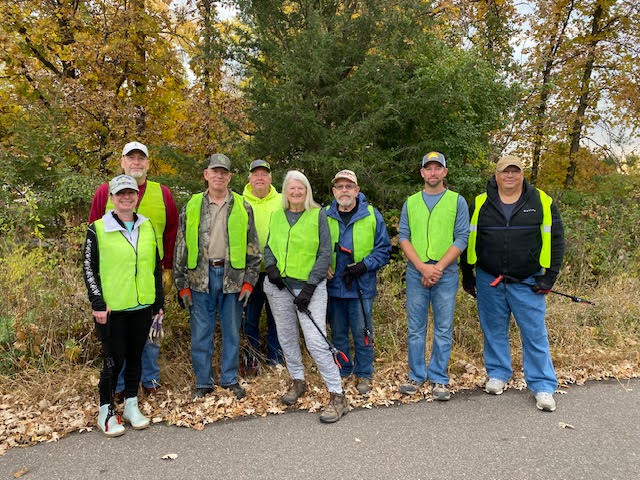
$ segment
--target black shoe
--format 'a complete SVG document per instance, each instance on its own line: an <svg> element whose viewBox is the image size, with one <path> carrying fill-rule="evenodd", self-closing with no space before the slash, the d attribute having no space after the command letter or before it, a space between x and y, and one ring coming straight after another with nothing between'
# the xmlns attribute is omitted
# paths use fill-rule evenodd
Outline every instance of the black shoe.
<svg viewBox="0 0 640 480"><path fill-rule="evenodd" d="M246 393L244 389L237 383L234 384L222 387L232 392L236 398L237 399L241 399L245 397Z"/></svg>
<svg viewBox="0 0 640 480"><path fill-rule="evenodd" d="M196 399L203 398L214 391L212 387L197 387L195 391L193 398L194 400Z"/></svg>

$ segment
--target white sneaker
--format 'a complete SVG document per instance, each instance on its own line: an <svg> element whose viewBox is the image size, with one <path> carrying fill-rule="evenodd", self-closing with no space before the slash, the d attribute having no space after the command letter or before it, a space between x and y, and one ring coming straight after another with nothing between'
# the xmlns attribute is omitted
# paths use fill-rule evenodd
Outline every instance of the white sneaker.
<svg viewBox="0 0 640 480"><path fill-rule="evenodd" d="M143 415L140 411L138 407L138 401L137 397L133 397L129 398L126 398L124 404L124 411L122 417L124 420L129 422L133 428L137 430L144 429L148 427L150 422L148 418Z"/></svg>
<svg viewBox="0 0 640 480"><path fill-rule="evenodd" d="M110 437L114 437L122 435L125 433L125 429L121 422L120 418L112 409L109 416L111 404L106 404L101 406L100 405L97 424L101 431L106 435Z"/></svg>
<svg viewBox="0 0 640 480"><path fill-rule="evenodd" d="M539 410L551 412L555 411L556 407L556 403L553 397L553 394L548 392L538 392L535 396L536 402L536 406Z"/></svg>
<svg viewBox="0 0 640 480"><path fill-rule="evenodd" d="M494 378L490 378L485 385L485 392L496 395L502 394L506 385L506 383L498 379Z"/></svg>

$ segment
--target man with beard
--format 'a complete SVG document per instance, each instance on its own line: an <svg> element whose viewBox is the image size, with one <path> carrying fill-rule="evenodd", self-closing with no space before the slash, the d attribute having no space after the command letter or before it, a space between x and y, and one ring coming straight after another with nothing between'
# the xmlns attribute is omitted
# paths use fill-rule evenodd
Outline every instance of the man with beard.
<svg viewBox="0 0 640 480"><path fill-rule="evenodd" d="M444 155L438 152L430 152L422 158L420 173L424 181L424 188L407 199L402 209L399 231L399 243L408 260L406 279L409 378L407 383L400 386L400 392L409 395L417 393L421 385L428 379L434 384L432 394L436 400L445 401L451 397L448 388L449 378L447 373L452 343L452 331L458 281L458 258L466 248L469 234L469 221L467 205L463 197L445 187L444 180L448 172ZM430 303L433 311L434 333L433 345L428 370L425 361L425 349L428 313Z"/></svg>

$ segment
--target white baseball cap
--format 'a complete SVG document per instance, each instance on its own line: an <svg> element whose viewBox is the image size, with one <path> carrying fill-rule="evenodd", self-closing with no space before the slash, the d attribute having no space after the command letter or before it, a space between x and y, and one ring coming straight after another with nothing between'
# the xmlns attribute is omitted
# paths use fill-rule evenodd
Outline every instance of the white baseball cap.
<svg viewBox="0 0 640 480"><path fill-rule="evenodd" d="M114 195L120 191L126 189L130 189L139 192L139 188L136 181L133 177L126 175L122 174L115 177L109 182L109 189L110 193Z"/></svg>
<svg viewBox="0 0 640 480"><path fill-rule="evenodd" d="M149 157L148 151L147 147L143 144L139 142L133 141L135 142L130 142L125 145L122 152L122 156L124 156L134 150L139 150L144 153L147 158Z"/></svg>

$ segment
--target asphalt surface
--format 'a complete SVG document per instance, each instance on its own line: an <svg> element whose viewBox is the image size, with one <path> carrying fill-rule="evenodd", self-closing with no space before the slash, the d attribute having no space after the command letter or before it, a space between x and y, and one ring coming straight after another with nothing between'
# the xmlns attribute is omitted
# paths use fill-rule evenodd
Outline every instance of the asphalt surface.
<svg viewBox="0 0 640 480"><path fill-rule="evenodd" d="M629 480L640 479L640 380L593 382L581 387L570 387L565 395L556 395L558 409L553 414L537 411L532 395L526 392L508 390L501 396L491 396L479 391L458 394L446 403L428 402L394 407L354 410L334 425L321 425L316 414L296 412L259 418L219 422L200 431L157 424L144 431L128 430L124 436L110 440L98 431L68 436L55 443L10 450L0 459L0 478L12 478L19 470L27 470L20 479L123 479L134 478L173 479L323 479L328 480L361 479L586 479ZM161 460L162 455L177 453L176 460Z"/></svg>

